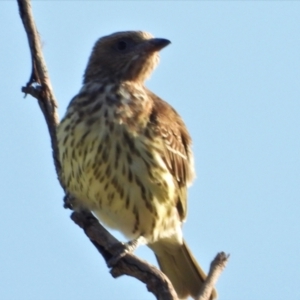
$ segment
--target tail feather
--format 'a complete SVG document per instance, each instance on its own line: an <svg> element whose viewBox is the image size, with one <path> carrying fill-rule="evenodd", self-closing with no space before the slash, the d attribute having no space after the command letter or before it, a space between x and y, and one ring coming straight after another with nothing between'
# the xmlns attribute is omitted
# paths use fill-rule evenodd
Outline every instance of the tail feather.
<svg viewBox="0 0 300 300"><path fill-rule="evenodd" d="M149 245L148 245L155 253L160 268L165 275L169 278L173 285L180 299L185 299L190 296L196 299L206 278L206 275L199 265L184 241L182 245L175 244L165 240ZM214 289L211 296L211 300L217 298L217 294Z"/></svg>

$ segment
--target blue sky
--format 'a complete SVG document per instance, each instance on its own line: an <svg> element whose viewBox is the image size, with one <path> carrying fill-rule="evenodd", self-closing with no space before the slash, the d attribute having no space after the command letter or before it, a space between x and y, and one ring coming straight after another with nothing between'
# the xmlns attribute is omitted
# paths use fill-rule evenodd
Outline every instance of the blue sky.
<svg viewBox="0 0 300 300"><path fill-rule="evenodd" d="M69 101L80 89L83 74L91 48L98 38L116 31L131 30L144 30L173 41L161 54L161 63L147 84L149 88L172 105L182 116L193 138L197 178L189 193L188 219L184 226L184 237L200 263L206 271L216 252L223 251L232 254L228 266L220 278L217 286L221 300L263 300L300 299L299 279L300 275L300 164L299 160L300 108L300 20L299 15L300 1L232 1L228 2L192 1L140 1L33 1L33 8L54 90L59 103L59 114L63 115ZM0 1L1 74L0 163L1 206L0 215L0 298L5 300L116 299L155 299L147 291L144 285L128 277L112 280L103 260L78 227L69 220L70 212L62 208L63 193L56 179L46 126L35 99L29 96L24 99L20 90L30 76L30 57L26 38L15 1ZM154 264L155 259L148 247L141 247L135 253Z"/></svg>

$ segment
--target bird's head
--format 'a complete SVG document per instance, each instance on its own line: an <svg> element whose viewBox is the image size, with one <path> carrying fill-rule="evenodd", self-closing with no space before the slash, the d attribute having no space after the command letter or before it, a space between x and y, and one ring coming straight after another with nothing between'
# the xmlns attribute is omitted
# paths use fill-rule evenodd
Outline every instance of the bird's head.
<svg viewBox="0 0 300 300"><path fill-rule="evenodd" d="M100 38L96 43L92 51L84 76L84 83L106 79L121 81L127 81L144 82L150 75L153 70L159 62L159 51L170 43L169 39L155 38L149 33L138 31L128 31L126 32L119 32Z"/></svg>

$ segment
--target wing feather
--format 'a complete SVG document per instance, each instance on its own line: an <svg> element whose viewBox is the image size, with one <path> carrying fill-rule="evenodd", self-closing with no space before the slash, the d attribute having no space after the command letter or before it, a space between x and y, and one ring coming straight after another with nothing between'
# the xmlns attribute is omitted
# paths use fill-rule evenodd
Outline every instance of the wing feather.
<svg viewBox="0 0 300 300"><path fill-rule="evenodd" d="M148 91L153 103L152 111L150 117L150 121L151 125L157 133L162 138L164 147L162 154L162 157L171 174L172 174L178 185L179 193L177 208L182 219L184 219L186 215L186 201L187 203L186 194L186 189L192 182L194 178L194 168L193 155L191 149L191 139L184 123L176 111L166 102L159 98L154 94L152 92Z"/></svg>

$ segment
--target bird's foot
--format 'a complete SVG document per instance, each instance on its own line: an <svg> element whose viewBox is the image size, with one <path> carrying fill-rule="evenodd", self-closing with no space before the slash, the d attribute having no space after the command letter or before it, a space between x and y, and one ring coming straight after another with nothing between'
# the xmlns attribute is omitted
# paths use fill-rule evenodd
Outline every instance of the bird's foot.
<svg viewBox="0 0 300 300"><path fill-rule="evenodd" d="M117 253L107 262L107 265L110 267L114 267L119 261L121 259L127 254L132 254L136 249L138 247L141 245L142 245L146 244L146 240L143 236L139 236L138 238L132 240L125 243L119 243L112 246L111 249L112 250Z"/></svg>

